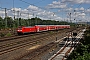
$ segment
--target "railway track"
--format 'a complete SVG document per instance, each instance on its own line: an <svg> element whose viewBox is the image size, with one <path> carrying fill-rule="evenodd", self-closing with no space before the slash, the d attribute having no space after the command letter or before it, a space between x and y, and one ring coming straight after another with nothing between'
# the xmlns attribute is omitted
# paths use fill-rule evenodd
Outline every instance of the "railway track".
<svg viewBox="0 0 90 60"><path fill-rule="evenodd" d="M13 41L11 37L9 41L6 40L6 39L5 40L3 39L4 41L0 42L0 49L2 49L8 47L16 45L21 43L27 42L28 40L25 40L25 39L23 40L23 39L20 39L22 37L24 38L25 37L26 38L27 35L24 36L20 36L20 38L17 37L15 37L16 39L13 38L14 40ZM40 33L38 35L37 34L35 36L32 37L31 35L28 35L29 39L35 40L34 39L37 39L41 37L44 37L44 36L49 36L49 35L52 35L50 33L47 34L47 33L44 33L44 34L40 35L41 33ZM18 39L20 39L19 41ZM61 33L61 32L58 32ZM53 33L54 34L54 33ZM57 34L57 33L56 33ZM29 37L30 36L30 37ZM5 40L6 40L6 41ZM11 40L11 41L10 40ZM14 41L15 40L15 41ZM4 41L5 41L5 42ZM0 51L1 51L1 50Z"/></svg>
<svg viewBox="0 0 90 60"><path fill-rule="evenodd" d="M77 36L72 40L74 41L70 40L66 41L64 46L55 54L49 59L47 60L56 60L54 59L66 60L66 59L69 55L71 51L72 53L72 49L73 51L75 47L76 49L76 45L77 47L79 43L80 45L80 41L82 37L82 33L80 31ZM79 35L79 39L78 37ZM71 37L71 39L72 39L72 38ZM59 57L58 58L58 56L59 56ZM61 56L61 57L60 58L60 56Z"/></svg>
<svg viewBox="0 0 90 60"><path fill-rule="evenodd" d="M18 38L16 41L15 40L10 40L10 41L8 41L9 43L8 44L9 44L9 46L7 46L6 44L1 44L0 46L2 47L0 47L0 56L7 53L9 53L13 51L23 48L23 47L32 46L34 45L41 42L41 41L44 41L49 39L52 40L52 38L55 38L55 35L57 35L57 33L53 33L53 34L47 34L45 35L45 34L42 34L42 35L36 37L36 36L34 36L35 38L32 38L31 39L29 38L29 39ZM61 32L58 32L58 33L61 33L62 31ZM2 41L2 42L5 42L5 41ZM55 34L54 36L53 34ZM12 41L12 42L9 42ZM47 37L47 36L49 36ZM70 30L69 30L70 31ZM66 32L67 32L67 31ZM20 39L20 40L19 40ZM0 43L1 43L1 42Z"/></svg>
<svg viewBox="0 0 90 60"><path fill-rule="evenodd" d="M9 40L7 44L1 44L0 47L1 45L0 50L0 55L2 55L10 52L16 50L30 45L33 46L35 43L36 45L38 41L39 44L41 41L49 40L47 39L52 39L52 37L56 37L51 34L45 34L47 35L43 34L40 36L38 36L34 38L29 39L31 38L25 40L25 39L16 40L12 40L12 42L10 41ZM56 35L58 34L56 33L55 33ZM7 41L2 41L5 42ZM47 38L47 36L48 36L48 37ZM41 37L42 37L42 38L41 39ZM39 40L39 38L40 38L40 39ZM8 47L8 45L9 45L9 46Z"/></svg>
<svg viewBox="0 0 90 60"><path fill-rule="evenodd" d="M0 46L0 48L4 48L10 46L16 45L22 43L29 41L27 40L22 40L22 38L20 38L14 37L17 38L17 39L12 40L11 38L12 41L4 42L0 42L1 43L2 43ZM49 34L42 34L41 36L39 35L40 36L37 35L33 37L30 35L28 36L30 39L34 39L46 36ZM21 36L24 38L25 38L25 36ZM29 37L29 36L30 36L31 37ZM21 40L18 40L19 39ZM15 40L15 41L14 42L14 40ZM10 42L10 43L9 44L9 42ZM7 44L4 44L5 43Z"/></svg>
<svg viewBox="0 0 90 60"><path fill-rule="evenodd" d="M23 57L23 56L16 60L25 60L23 59L29 60L33 60L34 58L35 57L43 53L48 50L52 47L56 45L56 43L52 42L48 44L37 49L32 52L29 53Z"/></svg>
<svg viewBox="0 0 90 60"><path fill-rule="evenodd" d="M20 38L28 37L31 36L43 34L46 34L48 32L41 32L39 33L30 34L24 35L19 35L8 37L4 37L0 38L0 42L12 40Z"/></svg>
<svg viewBox="0 0 90 60"><path fill-rule="evenodd" d="M45 46L43 46L42 48L38 48L35 52L34 50L33 52L28 54L23 57L23 56L18 59L19 60L35 60L35 57L43 53L48 50L52 47L57 45L58 44L53 42L52 41L53 45L50 44L52 43L48 44L48 45L52 45L50 46L48 46L48 49L46 44ZM73 47L72 47L69 49L68 50L65 54L66 55L70 52ZM61 51L61 52L66 48L66 44L65 46ZM68 43L68 45L69 45L69 44Z"/></svg>
<svg viewBox="0 0 90 60"><path fill-rule="evenodd" d="M52 37L51 35L48 35L46 34L46 35L42 35L43 36L37 37L37 38L29 39L29 40L23 40L18 42L12 42L12 43L9 43L9 46L6 45L6 44L1 45L1 47L0 47L0 55L4 54L4 53L7 53L16 50L16 49L20 49L21 48L29 45L32 45L34 44L41 41L40 40L44 41L43 40L45 40ZM41 39L40 37L42 37ZM40 38L39 40L38 38ZM46 36L46 37L45 37ZM48 37L47 36L48 36ZM46 38L47 37L47 38Z"/></svg>

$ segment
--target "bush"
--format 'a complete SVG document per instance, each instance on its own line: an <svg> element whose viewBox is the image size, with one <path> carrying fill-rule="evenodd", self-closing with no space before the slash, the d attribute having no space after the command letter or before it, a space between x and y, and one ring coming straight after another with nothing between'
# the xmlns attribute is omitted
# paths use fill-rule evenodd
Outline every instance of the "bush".
<svg viewBox="0 0 90 60"><path fill-rule="evenodd" d="M6 34L7 37L11 36L11 33L10 32Z"/></svg>
<svg viewBox="0 0 90 60"><path fill-rule="evenodd" d="M0 36L3 37L6 35L3 33L1 33Z"/></svg>
<svg viewBox="0 0 90 60"><path fill-rule="evenodd" d="M84 39L81 43L76 49L76 50L73 51L70 55L67 60L90 60L90 30L89 28L86 32L85 30L85 34Z"/></svg>

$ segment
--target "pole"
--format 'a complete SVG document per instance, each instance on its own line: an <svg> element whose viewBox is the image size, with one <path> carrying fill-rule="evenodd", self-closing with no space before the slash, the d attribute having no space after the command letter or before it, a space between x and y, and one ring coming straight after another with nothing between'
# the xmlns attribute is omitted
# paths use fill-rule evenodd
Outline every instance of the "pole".
<svg viewBox="0 0 90 60"><path fill-rule="evenodd" d="M14 4L14 0L13 1L13 14L14 12L13 19L14 19L13 22L13 33L15 34L14 30L15 24L14 23L15 17L15 13Z"/></svg>
<svg viewBox="0 0 90 60"><path fill-rule="evenodd" d="M28 26L30 26L30 22L29 19L30 21L29 16L29 12L28 15L28 19L29 23L28 21Z"/></svg>
<svg viewBox="0 0 90 60"><path fill-rule="evenodd" d="M19 25L19 11L17 11L18 23L18 27Z"/></svg>
<svg viewBox="0 0 90 60"><path fill-rule="evenodd" d="M71 12L70 15L70 21L72 24L71 17Z"/></svg>
<svg viewBox="0 0 90 60"><path fill-rule="evenodd" d="M5 25L6 23L5 28L7 28L7 18L6 7L5 9Z"/></svg>
<svg viewBox="0 0 90 60"><path fill-rule="evenodd" d="M36 14L35 21L35 25L37 25L37 16Z"/></svg>

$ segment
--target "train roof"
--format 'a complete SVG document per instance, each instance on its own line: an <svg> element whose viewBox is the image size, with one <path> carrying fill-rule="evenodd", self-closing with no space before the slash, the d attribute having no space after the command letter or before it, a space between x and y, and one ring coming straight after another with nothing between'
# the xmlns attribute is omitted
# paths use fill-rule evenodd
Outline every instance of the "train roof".
<svg viewBox="0 0 90 60"><path fill-rule="evenodd" d="M48 26L71 26L69 25L36 25L34 26L23 26L24 28L28 28L37 26L41 27Z"/></svg>
<svg viewBox="0 0 90 60"><path fill-rule="evenodd" d="M25 26L27 27L23 27L25 28L36 27L34 26Z"/></svg>
<svg viewBox="0 0 90 60"><path fill-rule="evenodd" d="M37 26L71 26L69 25L34 25Z"/></svg>
<svg viewBox="0 0 90 60"><path fill-rule="evenodd" d="M47 25L34 25L37 26L49 26Z"/></svg>

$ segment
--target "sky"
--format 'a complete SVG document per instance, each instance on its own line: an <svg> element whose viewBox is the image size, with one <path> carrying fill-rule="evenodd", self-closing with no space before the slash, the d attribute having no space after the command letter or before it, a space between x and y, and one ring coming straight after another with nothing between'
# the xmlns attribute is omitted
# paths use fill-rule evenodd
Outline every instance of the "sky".
<svg viewBox="0 0 90 60"><path fill-rule="evenodd" d="M5 16L5 9L6 7L7 16L9 16L13 18L15 15L15 18L22 18L26 19L31 18L38 17L44 20L51 20L62 21L66 21L70 22L70 20L73 22L90 22L89 18L90 19L89 15L90 17L90 0L0 0L0 16L4 18Z"/></svg>

